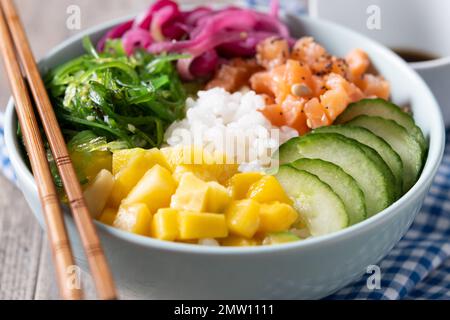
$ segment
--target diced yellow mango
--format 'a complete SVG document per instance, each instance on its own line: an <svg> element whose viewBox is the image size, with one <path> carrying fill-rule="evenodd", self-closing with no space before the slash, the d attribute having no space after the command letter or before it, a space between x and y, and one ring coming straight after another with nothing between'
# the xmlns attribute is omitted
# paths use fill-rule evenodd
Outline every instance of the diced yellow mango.
<svg viewBox="0 0 450 320"><path fill-rule="evenodd" d="M207 202L208 189L208 184L204 181L198 178L192 173L188 172L183 175L180 180L179 185L174 195L171 200L170 207L175 209L199 212L202 212L206 210Z"/></svg>
<svg viewBox="0 0 450 320"><path fill-rule="evenodd" d="M173 175L175 180L179 182L183 174L187 172L191 172L200 179L204 181L216 181L222 183L224 183L237 172L238 166L230 164L226 164L222 165L221 164L203 165L198 165L194 164L190 165L186 164L187 165L179 165L174 168Z"/></svg>
<svg viewBox="0 0 450 320"><path fill-rule="evenodd" d="M198 178L202 180L207 182L210 181L216 181L216 176L215 172L212 172L208 166L204 165L180 165L176 166L173 172L174 179L178 182L180 182L181 178L184 174L188 172L192 173Z"/></svg>
<svg viewBox="0 0 450 320"><path fill-rule="evenodd" d="M163 240L172 241L177 240L179 232L178 221L178 211L174 209L168 208L164 208L158 210L156 214L153 216L152 229L152 234L151 232L152 237Z"/></svg>
<svg viewBox="0 0 450 320"><path fill-rule="evenodd" d="M208 184L207 198L206 211L213 213L223 213L231 201L231 197L228 191L225 187L214 181L210 181Z"/></svg>
<svg viewBox="0 0 450 320"><path fill-rule="evenodd" d="M261 203L266 203L276 201L282 202L291 205L292 202L287 195L281 185L274 176L269 175L265 175L260 179L256 182L252 184L247 194L247 197Z"/></svg>
<svg viewBox="0 0 450 320"><path fill-rule="evenodd" d="M291 206L287 204L279 202L274 202L272 203L262 203L260 206L260 223L258 231L261 232L279 232L288 230L292 225L298 218L298 214L295 209Z"/></svg>
<svg viewBox="0 0 450 320"><path fill-rule="evenodd" d="M230 237L225 238L220 241L221 245L226 246L256 246L260 244L258 240L256 239L250 239L233 235L228 236Z"/></svg>
<svg viewBox="0 0 450 320"><path fill-rule="evenodd" d="M150 236L152 219L152 214L144 203L135 203L133 204L125 204L121 205L114 221L113 226L122 230L141 235L146 236Z"/></svg>
<svg viewBox="0 0 450 320"><path fill-rule="evenodd" d="M249 190L251 185L259 180L263 177L263 174L259 172L247 172L241 173L236 174L229 179L227 183L231 190L232 196L234 200L240 200L245 198Z"/></svg>
<svg viewBox="0 0 450 320"><path fill-rule="evenodd" d="M167 160L165 156L161 151L161 150L157 148L154 148L149 150L145 150L145 157L152 167L157 164L165 168L170 171L171 171L171 167Z"/></svg>
<svg viewBox="0 0 450 320"><path fill-rule="evenodd" d="M195 164L200 165L207 164L224 163L222 158L216 159L214 155L202 148L194 145L188 146L179 146L162 148L161 151L164 155L172 168L172 172L178 165L188 165Z"/></svg>
<svg viewBox="0 0 450 320"><path fill-rule="evenodd" d="M259 213L260 207L259 203L251 199L246 199L244 200L233 201L228 208L226 212L227 225L231 233L240 236L248 238L252 238L258 229L260 221Z"/></svg>
<svg viewBox="0 0 450 320"><path fill-rule="evenodd" d="M156 164L158 164L170 170L172 169L163 153L159 149L155 148L147 150L140 148L134 148L132 149L126 149L114 151L112 163L113 173L115 175L128 165L132 159L136 156L144 156L148 162L149 169Z"/></svg>
<svg viewBox="0 0 450 320"><path fill-rule="evenodd" d="M223 238L228 236L228 232L225 217L223 214L207 213L202 213L185 211L181 211L179 214L179 239L182 240L198 239L209 238Z"/></svg>
<svg viewBox="0 0 450 320"><path fill-rule="evenodd" d="M144 175L147 171L157 164L169 170L170 167L165 157L159 149L154 148L150 150L135 149L131 149L132 151L123 150L123 154L121 157L121 151L117 151L114 155L118 153L117 157L119 157L118 163L116 163L116 170L120 169L115 176L115 181L111 196L108 204L113 207L118 207L120 203L129 193ZM124 166L120 167L121 161L127 161Z"/></svg>
<svg viewBox="0 0 450 320"><path fill-rule="evenodd" d="M108 225L112 226L116 217L117 213L117 209L107 208L105 209L104 209L102 213L98 219L101 222Z"/></svg>
<svg viewBox="0 0 450 320"><path fill-rule="evenodd" d="M96 177L83 192L84 197L85 201L90 213L93 218L98 218L101 214L104 208L113 188L114 182L114 178L112 174L107 170L103 169L98 173Z"/></svg>
<svg viewBox="0 0 450 320"><path fill-rule="evenodd" d="M151 168L151 164L146 161L145 152L135 152L133 157L129 161L115 176L115 181L111 196L108 203L111 207L118 207L122 201L150 168Z"/></svg>
<svg viewBox="0 0 450 320"><path fill-rule="evenodd" d="M176 184L169 171L161 166L157 164L145 173L144 177L140 180L123 201L124 204L142 203L147 205L148 208L151 213L155 213L160 208L165 208L169 206L171 197L175 192L176 188Z"/></svg>
<svg viewBox="0 0 450 320"><path fill-rule="evenodd" d="M145 150L141 148L135 148L131 149L127 149L119 150L113 152L112 163L112 173L115 175L125 167L127 166L127 165L131 160L133 158L138 155L144 154Z"/></svg>
<svg viewBox="0 0 450 320"><path fill-rule="evenodd" d="M212 165L216 168L214 170L216 179L215 180L222 184L224 184L234 175L238 172L239 166L238 164L215 164L217 165Z"/></svg>
<svg viewBox="0 0 450 320"><path fill-rule="evenodd" d="M290 232L278 232L276 233L269 233L264 239L262 244L265 245L270 245L286 243L301 240L299 237L294 234Z"/></svg>
<svg viewBox="0 0 450 320"><path fill-rule="evenodd" d="M161 152L166 156L167 160L171 167L175 179L179 181L182 175L186 172L191 172L204 181L217 181L221 183L225 182L238 171L238 164L227 163L224 155L217 152L213 154L201 148L193 146L179 146L175 147L170 147L161 149Z"/></svg>

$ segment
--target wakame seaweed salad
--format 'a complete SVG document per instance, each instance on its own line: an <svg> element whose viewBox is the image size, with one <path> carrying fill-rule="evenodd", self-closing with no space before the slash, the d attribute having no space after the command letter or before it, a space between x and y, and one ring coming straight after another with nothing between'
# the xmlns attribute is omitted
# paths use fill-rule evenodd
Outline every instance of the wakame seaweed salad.
<svg viewBox="0 0 450 320"><path fill-rule="evenodd" d="M123 148L131 148L135 147L150 148L162 146L165 129L173 122L184 117L186 94L173 61L187 56L171 54L154 55L142 50L136 50L134 54L129 57L124 51L120 40L108 40L102 53L96 51L89 38L85 38L83 42L86 54L70 61L50 71L45 78L46 86L65 137L68 142L80 131L88 130L100 137L105 137L108 142L117 142L116 147Z"/></svg>

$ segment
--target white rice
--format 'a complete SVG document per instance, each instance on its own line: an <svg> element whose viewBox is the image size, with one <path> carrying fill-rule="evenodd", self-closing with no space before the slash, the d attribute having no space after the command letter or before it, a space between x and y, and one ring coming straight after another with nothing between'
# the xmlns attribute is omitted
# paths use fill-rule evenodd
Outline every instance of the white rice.
<svg viewBox="0 0 450 320"><path fill-rule="evenodd" d="M166 140L169 146L186 145L201 146L211 152L230 153L230 144L225 141L233 141L236 145L231 147L238 151L234 154L236 162L240 164L240 171L247 171L260 170L266 165L267 155L271 155L284 142L298 135L297 131L288 127L279 128L272 126L259 110L263 109L265 105L264 99L253 91L239 92L231 94L220 88L215 88L210 90L198 92L198 99L187 98L187 114L186 118L171 125L166 132ZM239 161L239 150L244 150L247 155L243 161Z"/></svg>

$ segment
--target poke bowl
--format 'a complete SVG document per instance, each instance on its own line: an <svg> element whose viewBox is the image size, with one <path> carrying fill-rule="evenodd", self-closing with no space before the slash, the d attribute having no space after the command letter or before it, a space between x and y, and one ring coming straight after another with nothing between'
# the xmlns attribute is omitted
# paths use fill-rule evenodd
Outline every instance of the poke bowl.
<svg viewBox="0 0 450 320"><path fill-rule="evenodd" d="M311 37L335 56L344 56L356 47L362 49L370 59L372 72L382 75L389 84L389 101L409 110L413 120L405 120L404 126L418 129L424 140L417 142L405 128L390 131L395 121L388 117L381 126L372 122L382 117L378 114L373 117L361 114L348 120L363 131L365 136L375 134L385 138L372 147L388 143L401 163L417 176L395 182L396 174L385 174L385 163L374 165L378 160L367 160L368 156L378 159L379 155L360 146L356 147L348 140L359 139L359 135L346 138L347 125L316 127L309 122L306 130L314 132L292 138L280 146L278 155L282 165L275 175L284 189L271 188L272 194L259 192L264 186L278 183L271 180L272 174L264 175L265 184L256 179L239 200L232 195L226 209L218 209L220 194L224 187L220 183L206 184L193 174L184 172L174 185L171 196L183 210L173 205L147 209L165 197L161 194L150 199L147 207L140 204L148 199L136 191L137 184L118 200L119 211L102 211L96 226L121 296L125 298L150 299L314 299L326 297L356 280L366 272L368 266L378 263L395 245L407 231L421 207L442 159L445 130L439 107L427 86L413 70L395 54L381 45L350 30L332 23L306 17L293 16L286 13L282 15L282 20L289 28L293 37ZM6 115L5 139L18 184L39 223L45 227L36 186L22 150L21 141L17 134L17 118L11 100ZM99 42L107 32L129 20L125 18L98 26L69 39L53 50L39 64L43 74L81 56L86 50L86 35L95 43ZM350 175L356 179L323 182L328 177L322 172L323 166L313 169L313 163L306 161L297 162L301 154L312 160L332 162L349 152L351 159L337 163L345 169L333 169L343 179ZM286 227L277 229L267 222L282 211L285 219L293 209L299 212L304 211L297 234L285 232ZM66 214L65 219L77 263L86 271L87 265L71 214ZM192 199L197 199L203 187L206 191L201 196L207 197L214 189L215 201L211 205L206 199L198 213L191 212ZM172 238L163 227L168 223L162 216L176 215L180 225L185 224ZM260 208L257 227L249 227L250 209L256 201L267 208L263 216ZM364 192L345 201L347 188L337 197L341 185L355 185L355 180ZM142 174L149 181L164 176L164 166L160 163ZM312 210L302 202L309 191L319 199ZM156 236L147 236L136 221L143 222L152 219L151 231L146 225L144 231ZM204 235L217 231L217 236L190 236L193 232L188 226L197 225L196 231ZM131 227L127 218L117 219L131 212L139 216ZM217 214L207 212L224 211L227 229L223 228ZM257 237L263 228L261 220L265 222L264 230L277 231L265 234L264 241ZM365 194L364 208L360 218L356 207ZM208 217L208 227L198 226L200 219ZM126 166L130 159L123 155L120 166ZM383 101L383 106L395 114L389 102ZM140 180L141 188L147 190L153 188ZM96 204L102 203L96 192L93 197ZM134 206L133 210L121 208L125 201L126 206ZM245 215L246 222L239 224L237 220ZM195 107L201 108L202 93ZM187 196L180 193L184 182ZM303 229L307 229L308 236L299 235ZM137 128L128 126L128 131L135 133ZM380 147L379 154L391 153ZM139 206L132 202L131 198L139 199ZM270 198L270 203L260 200L266 196ZM267 209L274 203L278 204L276 209ZM409 158L418 159L419 163L411 163ZM342 124L345 114L340 112ZM173 125L165 132L173 132ZM398 121L405 119L403 112ZM211 100L202 105L214 104ZM384 137L385 131L393 133ZM323 211L329 215L317 215ZM254 229L248 237L249 228Z"/></svg>

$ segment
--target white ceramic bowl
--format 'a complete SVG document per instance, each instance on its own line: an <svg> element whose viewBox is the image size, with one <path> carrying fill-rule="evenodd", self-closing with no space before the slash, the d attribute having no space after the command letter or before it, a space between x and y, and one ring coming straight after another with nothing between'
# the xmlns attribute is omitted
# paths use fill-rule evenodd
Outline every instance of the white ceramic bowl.
<svg viewBox="0 0 450 320"><path fill-rule="evenodd" d="M375 264L386 255L405 233L420 209L441 161L444 145L444 126L438 105L424 82L400 59L390 51L376 43L350 30L324 21L286 16L285 18L295 35L311 35L335 55L344 55L353 48L358 47L367 51L375 66L391 83L393 101L402 105L409 104L412 108L415 119L429 140L429 153L422 175L414 187L398 201L382 212L356 225L329 235L277 246L266 246L254 248L233 248L209 247L165 242L128 233L97 223L99 233L117 284L123 297L130 298L204 299L279 298L320 298L328 295L357 279L365 272L368 265ZM19 151L19 142L16 136L16 119L12 101L8 107L5 130L7 147L22 191L40 224L44 226L35 182ZM41 63L42 70L53 67L83 53L81 39L87 33L95 41L108 29L119 21L106 24L70 39L51 52ZM67 213L66 221L78 263L86 270L86 262L72 218Z"/></svg>

